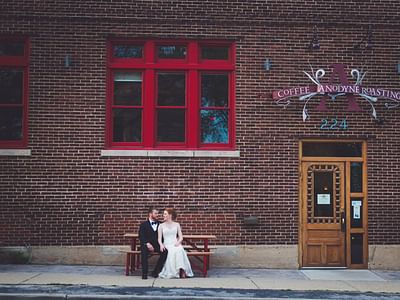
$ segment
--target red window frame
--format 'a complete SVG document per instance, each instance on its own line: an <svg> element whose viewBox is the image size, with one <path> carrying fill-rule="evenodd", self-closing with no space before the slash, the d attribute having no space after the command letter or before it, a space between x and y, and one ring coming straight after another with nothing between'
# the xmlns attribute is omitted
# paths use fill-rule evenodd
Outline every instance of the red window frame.
<svg viewBox="0 0 400 300"><path fill-rule="evenodd" d="M107 50L107 64L108 68L107 77L107 93L105 145L109 149L170 149L185 150L194 149L216 150L220 149L227 150L234 150L235 144L235 43L231 41L206 41L184 40L122 40L116 39L108 41ZM113 97L114 91L113 74L117 71L123 71L142 72L142 142L113 142ZM157 72L185 72L186 84L185 107L178 107L185 109L185 142L157 142L156 132L157 128ZM228 107L222 109L228 110L228 143L201 143L201 136L200 112L201 108L201 73L227 73L229 78L228 91ZM115 45L143 45L143 54L141 58L113 58L113 50ZM212 46L228 47L229 54L227 60L207 59L201 59L201 47ZM175 45L187 47L185 58L158 58L158 46Z"/></svg>
<svg viewBox="0 0 400 300"><path fill-rule="evenodd" d="M18 149L22 148L26 148L28 144L28 90L29 86L28 82L29 78L28 67L29 65L30 47L29 39L26 37L4 36L0 36L0 42L19 42L24 44L24 51L23 55L19 56L4 55L0 55L0 68L3 69L9 68L12 69L19 69L23 71L22 98L22 103L18 104L0 104L0 108L3 107L22 107L22 138L19 140L0 140L0 148L5 149L9 149L14 148Z"/></svg>

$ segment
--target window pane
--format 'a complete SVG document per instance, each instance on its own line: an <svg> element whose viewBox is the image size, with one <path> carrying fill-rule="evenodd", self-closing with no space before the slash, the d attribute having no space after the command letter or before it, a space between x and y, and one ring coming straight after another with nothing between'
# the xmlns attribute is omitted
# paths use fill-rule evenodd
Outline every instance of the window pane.
<svg viewBox="0 0 400 300"><path fill-rule="evenodd" d="M333 217L333 173L328 171L329 172L314 172L314 217Z"/></svg>
<svg viewBox="0 0 400 300"><path fill-rule="evenodd" d="M184 106L185 104L186 84L185 73L158 73L158 100L157 102L159 106Z"/></svg>
<svg viewBox="0 0 400 300"><path fill-rule="evenodd" d="M303 156L338 157L362 157L362 143L354 142L347 142L349 143L343 142L332 143L326 142L303 142Z"/></svg>
<svg viewBox="0 0 400 300"><path fill-rule="evenodd" d="M181 109L159 109L157 115L157 142L185 142L185 110Z"/></svg>
<svg viewBox="0 0 400 300"><path fill-rule="evenodd" d="M351 165L351 171L350 180L351 192L362 192L362 163L358 162L352 162Z"/></svg>
<svg viewBox="0 0 400 300"><path fill-rule="evenodd" d="M18 107L18 108L12 107L14 108L8 108L2 107L4 108L0 108L0 140L22 140L22 125L23 113L22 108Z"/></svg>
<svg viewBox="0 0 400 300"><path fill-rule="evenodd" d="M0 104L13 104L22 103L23 79L23 71L17 70L4 69L0 69Z"/></svg>
<svg viewBox="0 0 400 300"><path fill-rule="evenodd" d="M158 57L160 58L164 58L181 59L186 57L187 50L186 46L166 45L164 46L159 46L158 49Z"/></svg>
<svg viewBox="0 0 400 300"><path fill-rule="evenodd" d="M201 74L201 105L204 107L228 107L228 74Z"/></svg>
<svg viewBox="0 0 400 300"><path fill-rule="evenodd" d="M142 76L140 72L116 72L114 75L114 105L141 105L142 101Z"/></svg>
<svg viewBox="0 0 400 300"><path fill-rule="evenodd" d="M117 58L142 58L143 52L143 46L129 45L114 45L113 50L113 56Z"/></svg>
<svg viewBox="0 0 400 300"><path fill-rule="evenodd" d="M229 48L227 47L225 47L211 46L201 47L201 58L204 59L227 60L229 57Z"/></svg>
<svg viewBox="0 0 400 300"><path fill-rule="evenodd" d="M22 42L16 42L4 41L0 41L0 56L23 56L24 54L24 43Z"/></svg>
<svg viewBox="0 0 400 300"><path fill-rule="evenodd" d="M142 111L141 109L113 109L113 126L114 124L113 132L113 142L141 142L142 138L141 137Z"/></svg>
<svg viewBox="0 0 400 300"><path fill-rule="evenodd" d="M201 139L202 143L228 143L229 138L228 123L228 110L201 110Z"/></svg>

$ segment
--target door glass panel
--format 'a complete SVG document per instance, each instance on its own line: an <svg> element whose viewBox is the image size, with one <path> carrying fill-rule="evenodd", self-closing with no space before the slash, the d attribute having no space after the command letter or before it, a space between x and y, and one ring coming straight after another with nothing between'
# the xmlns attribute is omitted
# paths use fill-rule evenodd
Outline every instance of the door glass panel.
<svg viewBox="0 0 400 300"><path fill-rule="evenodd" d="M333 172L328 172L319 171L314 173L314 217L333 217Z"/></svg>
<svg viewBox="0 0 400 300"><path fill-rule="evenodd" d="M314 142L303 142L302 147L303 152L303 156L320 157L362 157L362 143L358 142Z"/></svg>
<svg viewBox="0 0 400 300"><path fill-rule="evenodd" d="M354 233L356 234L351 234L351 263L354 264L362 264L363 262L363 234L359 233Z"/></svg>
<svg viewBox="0 0 400 300"><path fill-rule="evenodd" d="M351 217L350 215L351 223L351 227L354 228L361 228L363 227L363 223L362 221L363 217L362 208L363 203L362 199L358 198L352 198L351 201L350 209Z"/></svg>
<svg viewBox="0 0 400 300"><path fill-rule="evenodd" d="M340 214L342 199L342 192L341 194L342 187L341 180L342 172L339 166L326 164L313 164L308 167L306 175L307 181L306 193L307 199L307 223L340 223Z"/></svg>
<svg viewBox="0 0 400 300"><path fill-rule="evenodd" d="M350 181L351 192L362 192L362 163L360 162L353 162L351 163L350 178L351 176Z"/></svg>

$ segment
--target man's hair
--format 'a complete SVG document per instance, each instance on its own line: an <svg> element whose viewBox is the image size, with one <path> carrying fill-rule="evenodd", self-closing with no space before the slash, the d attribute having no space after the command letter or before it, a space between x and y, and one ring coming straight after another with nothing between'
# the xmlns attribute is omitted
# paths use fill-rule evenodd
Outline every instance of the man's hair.
<svg viewBox="0 0 400 300"><path fill-rule="evenodd" d="M158 210L154 207L152 206L148 208L148 214L152 213L154 210Z"/></svg>

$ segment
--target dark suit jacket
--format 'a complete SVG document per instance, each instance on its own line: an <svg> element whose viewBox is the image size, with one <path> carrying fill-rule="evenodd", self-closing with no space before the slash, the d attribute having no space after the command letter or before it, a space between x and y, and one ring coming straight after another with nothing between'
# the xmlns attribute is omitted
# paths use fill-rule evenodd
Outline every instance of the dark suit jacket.
<svg viewBox="0 0 400 300"><path fill-rule="evenodd" d="M155 232L153 229L149 221L150 220L147 220L140 225L139 230L139 238L141 245L143 245L149 242L154 246L158 246L158 229L159 223L157 220L157 229Z"/></svg>

